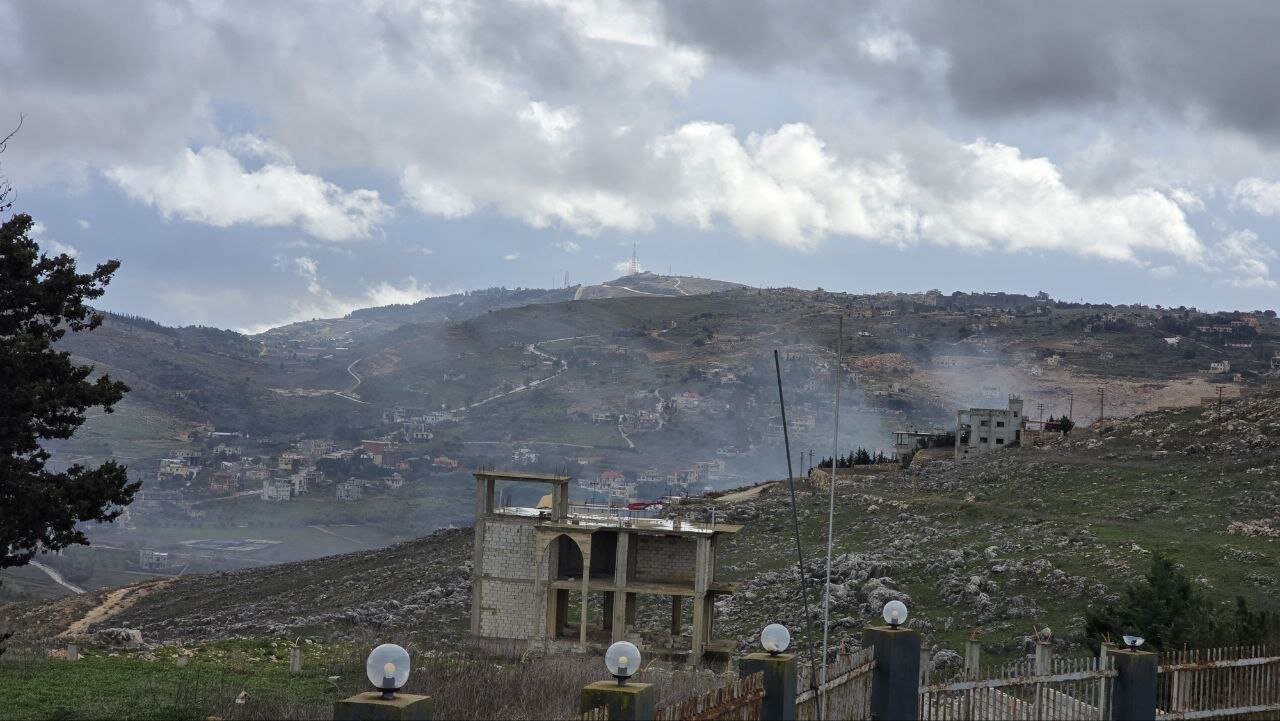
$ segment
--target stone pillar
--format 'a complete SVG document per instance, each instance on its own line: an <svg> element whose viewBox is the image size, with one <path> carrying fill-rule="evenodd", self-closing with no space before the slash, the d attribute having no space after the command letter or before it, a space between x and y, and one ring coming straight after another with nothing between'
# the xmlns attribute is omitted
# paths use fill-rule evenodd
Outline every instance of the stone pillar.
<svg viewBox="0 0 1280 721"><path fill-rule="evenodd" d="M398 693L390 700L383 700L380 692L367 692L334 702L333 721L432 721L430 698L426 696Z"/></svg>
<svg viewBox="0 0 1280 721"><path fill-rule="evenodd" d="M289 671L292 673L300 673L302 669L302 655L301 648L297 647L290 648L289 659Z"/></svg>
<svg viewBox="0 0 1280 721"><path fill-rule="evenodd" d="M580 698L580 712L585 712L602 707L608 707L610 721L649 721L653 719L657 694L656 689L652 684L636 683L619 684L613 680L596 682L583 687Z"/></svg>
<svg viewBox="0 0 1280 721"><path fill-rule="evenodd" d="M742 658L739 663L739 677L744 678L758 672L763 672L764 694L760 717L772 721L792 721L796 720L797 667L795 654L785 654L752 653Z"/></svg>
<svg viewBox="0 0 1280 721"><path fill-rule="evenodd" d="M77 661L79 657L78 648L77 644L73 643L67 644L66 653L66 657L68 661Z"/></svg>
<svg viewBox="0 0 1280 721"><path fill-rule="evenodd" d="M895 719L903 721L917 721L919 712L920 638L918 633L904 628L881 627L864 628L863 643L874 647L876 666L872 673L871 702L871 717L878 719Z"/></svg>
<svg viewBox="0 0 1280 721"><path fill-rule="evenodd" d="M1123 649L1110 652L1117 673L1112 688L1110 711L1110 718L1137 721L1151 721L1155 719L1156 699L1157 660L1155 653Z"/></svg>

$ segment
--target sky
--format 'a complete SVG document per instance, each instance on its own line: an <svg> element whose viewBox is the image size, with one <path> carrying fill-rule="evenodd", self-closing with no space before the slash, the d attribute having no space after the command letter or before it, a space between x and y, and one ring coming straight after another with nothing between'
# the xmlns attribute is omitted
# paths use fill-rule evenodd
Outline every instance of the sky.
<svg viewBox="0 0 1280 721"><path fill-rule="evenodd" d="M22 123L0 160L0 171L15 188L16 210L33 215L41 244L89 263L117 257L123 264L100 306L173 324L200 324L246 330L487 286L544 287L604 281L621 275L634 246L644 269L749 283L857 292L943 290L1045 292L1062 299L1234 309L1276 308L1280 215L1280 65L1280 3L1247 1L903 2L708 0L693 2L574 0L116 1L0 0L0 135Z"/></svg>

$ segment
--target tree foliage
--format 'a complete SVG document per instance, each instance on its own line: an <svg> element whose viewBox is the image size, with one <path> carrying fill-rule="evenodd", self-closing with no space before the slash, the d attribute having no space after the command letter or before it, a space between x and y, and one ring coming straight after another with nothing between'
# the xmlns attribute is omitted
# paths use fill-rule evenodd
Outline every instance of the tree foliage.
<svg viewBox="0 0 1280 721"><path fill-rule="evenodd" d="M1135 634L1144 638L1147 644L1157 649L1262 643L1277 632L1276 620L1265 611L1252 612L1243 597L1237 597L1234 606L1214 604L1178 564L1162 552L1157 551L1152 554L1151 564L1144 578L1128 586L1117 603L1085 612L1085 634L1095 642L1105 636L1118 640L1124 634Z"/></svg>
<svg viewBox="0 0 1280 721"><path fill-rule="evenodd" d="M58 472L45 467L50 458L41 441L68 438L84 423L86 410L97 406L110 413L129 388L103 375L91 380L94 367L74 364L69 353L54 349L54 344L68 332L93 331L103 320L84 301L100 297L120 262L112 260L97 266L93 273L79 274L74 259L64 254L52 258L42 253L30 234L34 222L29 215L17 214L0 225L0 518L0 569L25 564L38 551L89 543L77 523L115 520L141 484L129 483L125 467L110 459L96 468L77 464Z"/></svg>

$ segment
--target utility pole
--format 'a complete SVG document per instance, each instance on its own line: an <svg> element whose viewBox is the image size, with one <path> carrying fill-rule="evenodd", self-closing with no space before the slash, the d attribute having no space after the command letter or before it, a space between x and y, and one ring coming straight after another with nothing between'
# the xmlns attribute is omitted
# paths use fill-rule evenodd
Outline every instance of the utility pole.
<svg viewBox="0 0 1280 721"><path fill-rule="evenodd" d="M1105 400L1105 387L1099 386L1098 390L1099 394L1099 411L1098 420L1100 421L1104 418Z"/></svg>
<svg viewBox="0 0 1280 721"><path fill-rule="evenodd" d="M1038 403L1037 405L1039 418L1038 418L1041 423L1043 423L1044 403Z"/></svg>
<svg viewBox="0 0 1280 721"><path fill-rule="evenodd" d="M1069 401L1069 405L1068 418L1071 418L1073 421L1073 414L1074 396L1073 392L1069 392L1068 395Z"/></svg>
<svg viewBox="0 0 1280 721"><path fill-rule="evenodd" d="M1219 386L1218 390L1217 411L1217 425L1221 426L1222 418L1222 408L1223 392L1224 390L1222 386Z"/></svg>

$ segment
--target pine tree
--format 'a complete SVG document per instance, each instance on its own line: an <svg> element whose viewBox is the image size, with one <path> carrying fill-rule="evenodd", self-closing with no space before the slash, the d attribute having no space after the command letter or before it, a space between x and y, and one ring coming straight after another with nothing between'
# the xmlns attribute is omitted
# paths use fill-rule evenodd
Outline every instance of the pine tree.
<svg viewBox="0 0 1280 721"><path fill-rule="evenodd" d="M85 410L99 406L108 414L128 390L127 386L104 375L90 381L93 366L73 364L69 353L52 347L67 332L93 331L103 319L83 302L100 297L120 262L112 260L97 266L91 274L77 273L75 260L64 254L50 258L28 237L34 222L30 216L19 213L0 225L0 493L0 568L24 565L40 550L54 550L89 542L77 523L114 520L131 500L140 483L129 483L125 468L112 459L95 468L78 464L58 473L45 468L50 455L40 444L44 440L69 438L85 421Z"/></svg>

